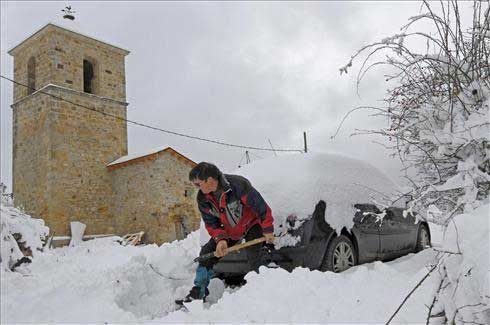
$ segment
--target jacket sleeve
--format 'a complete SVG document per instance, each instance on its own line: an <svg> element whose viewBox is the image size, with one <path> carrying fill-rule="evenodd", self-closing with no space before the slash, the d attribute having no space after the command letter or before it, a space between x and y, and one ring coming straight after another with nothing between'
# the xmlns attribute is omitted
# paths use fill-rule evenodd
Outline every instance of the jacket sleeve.
<svg viewBox="0 0 490 325"><path fill-rule="evenodd" d="M209 207L204 204L198 204L199 209L207 231L212 238L217 242L223 239L227 238L226 232L224 230L221 226L221 222L219 218L212 214Z"/></svg>
<svg viewBox="0 0 490 325"><path fill-rule="evenodd" d="M247 181L246 192L242 195L241 200L245 205L249 206L252 210L256 212L259 218L262 229L264 233L271 233L274 231L272 211L263 198L259 192Z"/></svg>

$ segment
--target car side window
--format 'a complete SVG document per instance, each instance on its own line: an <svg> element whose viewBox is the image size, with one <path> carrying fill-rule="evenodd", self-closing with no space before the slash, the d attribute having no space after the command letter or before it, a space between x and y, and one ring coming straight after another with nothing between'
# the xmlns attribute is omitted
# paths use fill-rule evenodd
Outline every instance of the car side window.
<svg viewBox="0 0 490 325"><path fill-rule="evenodd" d="M355 204L354 206L357 210L354 219L354 223L359 224L373 224L378 222L380 218L379 218L378 214L382 213L381 212L375 205L371 204Z"/></svg>

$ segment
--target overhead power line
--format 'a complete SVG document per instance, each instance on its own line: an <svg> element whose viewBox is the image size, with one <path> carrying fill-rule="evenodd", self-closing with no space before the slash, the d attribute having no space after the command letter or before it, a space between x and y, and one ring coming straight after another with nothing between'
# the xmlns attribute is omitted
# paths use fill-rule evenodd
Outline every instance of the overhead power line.
<svg viewBox="0 0 490 325"><path fill-rule="evenodd" d="M233 144L215 140L194 136L178 132L168 130L131 120L98 110L94 108L88 107L74 102L59 96L46 92L42 90L38 90L34 88L24 84L11 79L0 74L0 77L13 83L27 88L39 93L41 93L82 108L88 110L99 113L105 116L109 116L122 121L135 125L170 134L191 139L207 142L230 147L242 148L251 150L270 151L293 152L303 152L303 150L297 149L272 149L260 147L249 146Z"/></svg>

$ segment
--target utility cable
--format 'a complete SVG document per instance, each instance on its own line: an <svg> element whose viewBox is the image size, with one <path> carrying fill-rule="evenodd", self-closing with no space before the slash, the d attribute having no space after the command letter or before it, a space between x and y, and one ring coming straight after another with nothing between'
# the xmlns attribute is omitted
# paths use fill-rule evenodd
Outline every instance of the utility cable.
<svg viewBox="0 0 490 325"><path fill-rule="evenodd" d="M64 98L50 93L42 90L38 90L34 88L11 79L4 76L0 74L0 77L13 83L27 88L39 93L47 95L57 99L88 110L102 114L102 115L112 117L119 120L139 126L162 132L178 136L212 143L225 146L255 150L266 151L296 152L303 152L303 150L297 149L274 149L274 150L267 148L248 146L233 144L215 140L189 135L156 127L139 122L134 121L105 112L73 102Z"/></svg>

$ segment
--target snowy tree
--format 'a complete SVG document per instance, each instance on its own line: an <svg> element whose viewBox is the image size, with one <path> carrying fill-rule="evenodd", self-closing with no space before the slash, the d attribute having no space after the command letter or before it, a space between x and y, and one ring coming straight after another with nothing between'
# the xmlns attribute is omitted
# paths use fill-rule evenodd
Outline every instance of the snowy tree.
<svg viewBox="0 0 490 325"><path fill-rule="evenodd" d="M423 0L421 14L411 18L399 33L363 47L353 55L348 63L340 69L340 74L347 73L357 59L363 59L357 77L358 87L366 73L373 68L386 65L391 72L384 76L390 85L386 96L379 107L374 107L375 115L385 117L388 121L387 128L359 130L358 134L376 134L388 138L392 154L399 157L404 166L405 176L411 185L409 208L419 211L419 217L446 226L443 248L439 251L437 262L430 270L436 278L432 305L428 307L427 323L440 316L446 323L487 323L490 317L488 292L478 287L479 282L474 277L475 269L483 265L488 271L488 254L475 258L475 250L481 250L480 246L473 247L462 245L464 241L461 237L464 213L472 211L488 199L490 190L490 118L489 114L490 98L490 11L488 1L473 1L471 22L465 25L458 2L453 0L433 4ZM434 28L433 32L416 31L418 25L428 23ZM421 52L416 45L425 44ZM487 245L484 241L473 245ZM488 243L488 233L483 236ZM385 54L384 59L379 59L381 54Z"/></svg>
<svg viewBox="0 0 490 325"><path fill-rule="evenodd" d="M477 207L480 201L488 196L490 189L490 145L489 140L490 52L489 13L488 2L475 1L473 7L473 17L471 26L463 26L457 1L449 1L434 9L429 2L423 1L425 12L409 19L409 23L401 28L400 33L364 47L354 54L348 64L340 69L341 74L347 72L354 60L365 56L357 78L358 85L371 68L382 65L390 66L393 72L385 78L396 86L389 89L381 107L376 107L376 115L384 116L390 121L386 128L371 130L360 130L364 133L378 134L388 138L394 155L398 156L404 165L405 176L413 186L411 206L426 212L422 214L436 223L447 223L450 216ZM417 24L430 21L436 29L435 33L411 31ZM405 45L410 37L426 45L426 51L421 53ZM384 60L372 60L382 51L388 52Z"/></svg>

